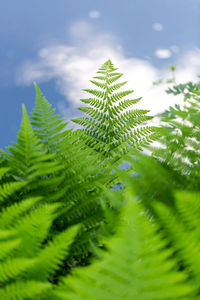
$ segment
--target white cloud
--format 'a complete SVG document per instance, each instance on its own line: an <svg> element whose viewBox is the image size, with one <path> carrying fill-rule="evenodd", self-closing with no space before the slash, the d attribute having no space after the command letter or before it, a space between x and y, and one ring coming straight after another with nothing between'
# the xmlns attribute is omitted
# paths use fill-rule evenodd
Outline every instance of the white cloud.
<svg viewBox="0 0 200 300"><path fill-rule="evenodd" d="M162 31L164 29L162 24L158 23L154 23L152 26L152 28L156 31Z"/></svg>
<svg viewBox="0 0 200 300"><path fill-rule="evenodd" d="M178 59L176 63L177 67L176 75L179 81L180 82L193 81L197 81L197 75L199 75L200 73L200 49L198 48L196 48L186 53L181 57Z"/></svg>
<svg viewBox="0 0 200 300"><path fill-rule="evenodd" d="M95 10L91 10L89 13L89 17L93 19L97 19L100 18L101 15L99 11Z"/></svg>
<svg viewBox="0 0 200 300"><path fill-rule="evenodd" d="M155 54L158 58L162 59L166 59L170 58L172 54L170 50L169 49L159 48L161 49L157 49L155 52Z"/></svg>
<svg viewBox="0 0 200 300"><path fill-rule="evenodd" d="M46 45L46 47L39 50L37 61L25 61L17 72L17 84L30 85L34 80L38 83L54 79L60 92L66 97L66 102L59 102L58 107L61 113L69 119L79 115L81 112L77 111L76 107L81 106L80 99L89 96L81 89L91 87L90 79L94 76L97 70L107 59L111 59L115 66L118 67L120 72L124 73L124 80L128 80L126 88L135 90L133 96L134 98L142 96L143 97L137 107L149 109L154 114L162 111L175 103L182 103L182 97L175 97L164 93L168 85L153 86L152 82L162 79L167 80L170 76L168 70L160 70L154 67L151 63L144 59L139 59L136 57L127 57L124 50L114 36L97 32L87 21L81 21L73 24L70 29L71 36L74 38L73 45L66 44ZM193 80L198 73L200 66L200 50L195 48L195 51L187 54L177 61L177 80ZM81 39L80 43L79 30L82 26ZM161 52L161 55L166 57L168 52ZM168 49L159 49L163 51Z"/></svg>

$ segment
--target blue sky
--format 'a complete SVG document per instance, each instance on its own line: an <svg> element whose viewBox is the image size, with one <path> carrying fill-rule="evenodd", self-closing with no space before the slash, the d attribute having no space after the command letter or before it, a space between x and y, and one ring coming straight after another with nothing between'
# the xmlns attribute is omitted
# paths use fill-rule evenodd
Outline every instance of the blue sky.
<svg viewBox="0 0 200 300"><path fill-rule="evenodd" d="M117 67L122 71L129 82L127 87L135 90L135 96L143 96L143 101L139 106L151 109L153 114L162 110L180 99L170 99L164 92L166 86L152 87L152 82L161 78L166 79L170 77L169 67L171 63L177 65L177 79L181 82L189 79L194 80L200 72L200 20L200 0L194 0L106 0L83 0L33 0L14 0L0 0L0 91L1 95L0 128L1 134L0 147L4 147L15 141L21 120L21 107L24 102L30 114L34 104L35 91L33 85L33 81L37 82L47 99L57 108L57 112L69 119L79 115L76 109L79 104L79 99L85 97L81 89L89 87L89 80L105 60L110 58Z"/></svg>

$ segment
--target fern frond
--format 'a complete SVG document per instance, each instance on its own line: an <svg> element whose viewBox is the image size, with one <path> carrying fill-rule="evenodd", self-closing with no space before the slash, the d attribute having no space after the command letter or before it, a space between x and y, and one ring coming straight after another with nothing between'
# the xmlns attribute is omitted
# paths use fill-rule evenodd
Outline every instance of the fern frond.
<svg viewBox="0 0 200 300"><path fill-rule="evenodd" d="M92 78L97 79L104 81L106 80L106 76L95 76Z"/></svg>
<svg viewBox="0 0 200 300"><path fill-rule="evenodd" d="M57 157L62 161L64 167L63 170L63 184L61 185L63 206L61 210L61 217L56 221L55 230L56 232L75 224L81 223L82 227L79 232L84 232L84 238L82 234L78 234L72 247L69 256L81 257L83 253L81 253L81 248L84 247L84 256L87 256L91 247L90 246L91 240L98 241L98 233L97 228L100 228L101 223L104 219L103 211L99 203L102 196L102 192L99 188L99 183L104 183L113 176L108 177L106 174L102 175L103 170L98 164L99 157L84 143L83 139L77 140L80 134L75 131L68 134L60 147ZM93 232L93 237L91 233L91 232Z"/></svg>
<svg viewBox="0 0 200 300"><path fill-rule="evenodd" d="M140 98L127 100L122 100L119 102L118 102L117 106L112 106L115 107L119 110L122 111L123 111L123 110L128 108L137 103L143 98L141 96Z"/></svg>
<svg viewBox="0 0 200 300"><path fill-rule="evenodd" d="M154 156L163 161L167 167L171 169L178 174L182 182L182 187L187 186L198 190L199 182L199 176L200 168L199 170L200 155L199 151L200 139L199 113L200 105L199 83L195 84L190 82L184 85L177 85L166 92L171 93L175 95L182 94L184 98L184 103L183 107L176 105L160 115L161 120L168 129L160 138L160 141L162 145L162 149L153 149Z"/></svg>
<svg viewBox="0 0 200 300"><path fill-rule="evenodd" d="M114 91L119 89L127 83L127 81L124 81L124 82L112 85L109 86L109 90L110 94Z"/></svg>
<svg viewBox="0 0 200 300"><path fill-rule="evenodd" d="M7 167L1 167L0 170L0 177L2 178L9 170L9 168Z"/></svg>
<svg viewBox="0 0 200 300"><path fill-rule="evenodd" d="M133 90L129 90L127 91L123 91L118 93L114 93L116 94L111 95L110 99L112 103L114 103L120 100L125 97L134 92Z"/></svg>
<svg viewBox="0 0 200 300"><path fill-rule="evenodd" d="M19 179L20 177L22 182L34 178L34 170L38 164L46 160L47 162L53 156L47 155L41 144L39 140L35 135L32 128L26 111L25 106L23 106L23 117L20 130L18 134L18 138L17 139L18 143L14 143L14 147L8 147L9 153L4 153L9 160L9 164L11 165L13 169L17 169L19 173Z"/></svg>
<svg viewBox="0 0 200 300"><path fill-rule="evenodd" d="M0 299L42 299L45 293L52 289L52 285L46 281L52 276L54 272L59 269L61 264L68 253L72 242L77 231L77 227L70 228L53 239L53 242L48 242L50 229L55 218L58 217L58 209L63 205L59 204L48 204L38 205L42 197L36 197L20 201L3 209L0 213ZM10 183L8 186L7 200L12 194L12 184ZM5 170L0 171L2 175ZM11 191L8 190L10 186Z"/></svg>
<svg viewBox="0 0 200 300"><path fill-rule="evenodd" d="M4 262L0 264L0 284L4 284L14 279L18 276L26 272L26 269L31 268L33 265L34 263L35 262L29 259L20 258L16 258L14 259L8 259Z"/></svg>
<svg viewBox="0 0 200 300"><path fill-rule="evenodd" d="M83 89L83 91L85 91L95 96L100 98L105 99L106 94L104 94L106 93L98 90L90 89Z"/></svg>
<svg viewBox="0 0 200 300"><path fill-rule="evenodd" d="M0 222L0 228L7 229L11 227L13 227L14 224L16 224L16 220L23 216L25 212L26 214L35 204L41 200L41 197L35 197L33 198L27 199L14 204L13 205L3 209L1 212L0 217L1 215Z"/></svg>
<svg viewBox="0 0 200 300"><path fill-rule="evenodd" d="M58 299L85 299L120 299L118 300L127 299L155 299L186 299L193 295L194 288L190 285L186 283L187 275L183 272L177 270L176 260L171 257L172 253L170 249L167 249L167 240L164 240L158 230L157 226L151 223L143 213L143 209L131 199L126 208L121 220L121 225L116 236L111 239L107 244L108 252L103 253L100 260L88 267L74 271L72 275L63 280L63 284L54 291L55 295Z"/></svg>
<svg viewBox="0 0 200 300"><path fill-rule="evenodd" d="M21 240L20 246L18 250L19 255L22 255L28 257L34 256L40 248L42 243L46 238L51 226L53 221L57 215L55 212L62 205L58 204L47 204L39 207L32 211L27 215L20 219L19 218L16 225L16 229ZM29 247L26 246L29 245Z"/></svg>
<svg viewBox="0 0 200 300"><path fill-rule="evenodd" d="M107 75L109 76L108 77L107 81L108 85L112 84L113 83L122 77L123 74L119 73L111 73Z"/></svg>
<svg viewBox="0 0 200 300"><path fill-rule="evenodd" d="M80 100L90 106L78 108L88 116L71 120L83 126L83 132L85 132L85 143L96 151L102 156L101 160L106 164L110 159L114 164L114 159L118 154L118 159L122 158L122 153L127 152L129 147L134 145L129 137L132 137L132 131L143 123L151 119L151 117L147 116L148 110L126 110L132 107L132 105L137 103L142 98L132 99L124 99L134 91L131 90L115 92L126 84L128 82L115 83L123 74L117 72L110 60L107 60L101 67L97 73L104 74L93 78L98 79L101 81L91 80L91 82L101 89L83 89L95 97ZM144 140L143 136L140 142L139 138L141 135L137 134L137 149L141 149L145 145ZM147 135L146 140L146 144L150 143L151 140ZM152 134L157 129L152 127ZM143 134L148 131L143 130ZM124 143L126 140L126 146Z"/></svg>
<svg viewBox="0 0 200 300"><path fill-rule="evenodd" d="M0 254L0 261L2 261L8 257L11 257L15 250L18 249L18 248L20 244L20 239L13 239L6 241L2 241L2 236L5 240L5 232L6 232L5 230L3 235L2 232L4 231L0 230L0 243L1 247ZM13 236L13 233L15 233L11 231L7 231L8 233L7 238Z"/></svg>
<svg viewBox="0 0 200 300"><path fill-rule="evenodd" d="M93 98L90 98L86 99L81 99L80 101L84 103L89 104L92 106L97 108L103 110L105 106L105 103L101 100Z"/></svg>
<svg viewBox="0 0 200 300"><path fill-rule="evenodd" d="M190 277L195 287L197 294L200 287L200 273L199 269L200 263L200 245L199 240L200 234L199 230L200 210L199 199L200 201L200 195L196 193L192 192L180 192L175 193L176 201L176 214L174 214L168 209L170 208L164 207L161 203L155 205L159 220L164 228L165 235L167 235L173 247L180 264L186 271Z"/></svg>
<svg viewBox="0 0 200 300"><path fill-rule="evenodd" d="M59 115L54 115L55 109L51 109L51 105L46 99L39 88L36 83L34 83L36 91L36 94L35 107L32 113L31 120L32 120L31 124L35 127L34 131L36 135L41 141L43 143L46 150L54 151L57 149L58 143L62 142L62 140L65 136L65 132L63 130L69 122L63 122L65 118L59 118Z"/></svg>
<svg viewBox="0 0 200 300"><path fill-rule="evenodd" d="M16 181L26 182L26 187L24 187L23 193L24 197L33 196L40 196L44 195L44 196L49 198L49 202L59 198L59 192L56 196L56 193L52 194L52 191L58 191L58 186L62 181L62 177L63 176L59 175L63 167L62 166L61 162L56 160L56 153L50 152L45 149L45 144L41 142L37 136L32 128L24 105L23 108L23 117L20 130L18 134L17 143L14 143L12 147L8 147L9 153L4 153L8 160L8 165L11 170L12 176ZM17 187L20 183L12 183ZM4 187L4 191L7 186ZM40 186L40 191L38 190Z"/></svg>
<svg viewBox="0 0 200 300"><path fill-rule="evenodd" d="M72 227L65 231L61 233L53 239L53 241L48 243L45 248L41 250L38 254L37 259L34 266L31 269L28 274L29 278L34 279L40 280L42 281L48 279L48 277L53 275L60 267L61 264L66 257L69 252L69 249L74 238L77 233L78 229L78 226L74 226L76 227Z"/></svg>
<svg viewBox="0 0 200 300"><path fill-rule="evenodd" d="M91 84L92 83L98 87L102 89L106 89L106 84L104 83L99 82L94 80L90 80Z"/></svg>
<svg viewBox="0 0 200 300"><path fill-rule="evenodd" d="M47 282L31 281L26 282L20 281L17 283L12 283L8 285L4 288L0 288L0 299L9 300L24 299L37 299L35 298L40 299L44 293L51 289L51 284Z"/></svg>
<svg viewBox="0 0 200 300"><path fill-rule="evenodd" d="M7 183L4 183L4 184L0 186L0 202L6 201L4 200L13 194L17 191L26 186L27 184L27 182L12 182Z"/></svg>

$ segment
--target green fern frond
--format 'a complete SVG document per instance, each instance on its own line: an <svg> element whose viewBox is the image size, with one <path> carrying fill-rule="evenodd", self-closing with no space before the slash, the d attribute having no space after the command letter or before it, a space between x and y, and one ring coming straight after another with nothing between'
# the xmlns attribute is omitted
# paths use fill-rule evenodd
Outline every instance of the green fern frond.
<svg viewBox="0 0 200 300"><path fill-rule="evenodd" d="M47 291L51 289L51 284L47 282L31 281L20 281L17 283L12 283L8 285L4 288L0 288L0 299L9 300L24 299L40 299Z"/></svg>
<svg viewBox="0 0 200 300"><path fill-rule="evenodd" d="M117 108L121 111L124 109L126 109L139 102L142 98L140 97L141 98L126 100L121 100L116 107Z"/></svg>
<svg viewBox="0 0 200 300"><path fill-rule="evenodd" d="M57 149L58 143L62 142L62 140L65 136L65 132L63 130L69 122L63 122L65 118L59 118L59 115L54 115L55 109L51 109L51 105L46 99L43 95L36 83L34 83L36 91L36 94L35 107L32 113L31 120L32 120L31 124L35 127L34 131L36 135L41 141L44 145L46 150L54 151Z"/></svg>
<svg viewBox="0 0 200 300"><path fill-rule="evenodd" d="M27 182L12 182L7 183L4 183L4 184L0 186L0 202L6 201L4 200L13 194L17 191L26 186L27 184Z"/></svg>
<svg viewBox="0 0 200 300"><path fill-rule="evenodd" d="M161 120L168 130L159 138L162 145L162 149L153 149L154 156L161 160L169 168L175 172L182 182L182 186L187 186L198 190L199 182L199 175L200 171L199 167L200 157L199 153L200 137L199 115L200 105L200 99L199 84L194 84L190 82L184 85L177 85L166 92L171 93L175 95L182 94L184 98L184 104L181 108L178 104L171 108L167 111L160 115Z"/></svg>
<svg viewBox="0 0 200 300"><path fill-rule="evenodd" d="M106 80L106 77L104 76L95 76L92 78L97 79L104 81Z"/></svg>
<svg viewBox="0 0 200 300"><path fill-rule="evenodd" d="M15 250L17 250L20 244L20 239L16 239L6 240L3 241L2 239L5 239L5 235L6 231L2 232L4 231L0 230L0 243L1 247L0 256L0 262L7 258L7 257L11 257ZM7 238L9 238L14 235L14 232L10 230L6 232L8 233L6 237Z"/></svg>
<svg viewBox="0 0 200 300"><path fill-rule="evenodd" d="M121 220L121 225L116 236L111 239L107 244L108 252L103 253L100 260L88 267L74 271L72 275L63 280L63 284L54 291L56 299L92 299L120 299L142 299L151 300L160 299L189 299L193 294L194 288L190 285L186 283L187 275L183 272L177 270L176 260L171 257L172 251L166 247L168 241L163 239L156 226L150 222L144 214L142 208L131 199L128 203Z"/></svg>
<svg viewBox="0 0 200 300"><path fill-rule="evenodd" d="M89 89L83 89L83 91L85 91L93 95L102 99L105 99L106 95L106 93L99 90Z"/></svg>
<svg viewBox="0 0 200 300"><path fill-rule="evenodd" d="M18 202L20 203L16 203L11 206L2 209L0 216L1 216L0 221L0 228L7 229L11 227L13 227L13 225L17 223L16 219L17 220L30 210L30 209L34 207L35 204L41 200L41 197L33 197L35 198L31 198Z"/></svg>
<svg viewBox="0 0 200 300"><path fill-rule="evenodd" d="M89 81L98 87L104 89L106 89L106 84L104 83L98 82L94 80L91 80Z"/></svg>
<svg viewBox="0 0 200 300"><path fill-rule="evenodd" d="M19 177L21 181L32 180L34 177L34 172L37 167L37 165L52 158L52 155L46 153L41 144L39 140L35 135L31 126L26 110L23 104L23 117L20 130L18 134L18 138L17 139L18 143L13 143L14 147L8 147L9 153L4 152L5 156L9 159L9 163L13 169L17 169L19 173Z"/></svg>
<svg viewBox="0 0 200 300"><path fill-rule="evenodd" d="M2 178L9 170L9 168L7 167L1 167L0 170L0 177Z"/></svg>
<svg viewBox="0 0 200 300"><path fill-rule="evenodd" d="M111 92L109 93L113 95L111 95L110 99L112 103L114 103L120 100L125 97L134 92L133 90L126 90L128 91L124 91L112 94L113 93Z"/></svg>
<svg viewBox="0 0 200 300"><path fill-rule="evenodd" d="M62 204L50 204L39 207L32 211L27 215L20 219L19 218L16 225L16 229L21 237L21 242L20 247L18 250L19 255L22 255L28 257L34 256L40 248L42 243L46 238L52 224L52 222L55 218L57 216L56 211ZM29 247L26 246L29 245Z"/></svg>
<svg viewBox="0 0 200 300"><path fill-rule="evenodd" d="M176 201L176 214L174 214L168 209L170 208L164 207L161 203L155 205L159 220L164 228L165 235L167 235L171 243L177 258L179 259L179 263L186 271L190 277L191 281L194 285L197 293L199 292L200 286L200 273L199 269L200 263L200 245L199 241L200 235L199 227L200 215L200 195L196 193L192 192L180 192L175 193Z"/></svg>
<svg viewBox="0 0 200 300"><path fill-rule="evenodd" d="M80 99L80 101L87 104L92 104L90 105L94 106L98 105L98 109L100 107L103 102L101 102L103 101L95 98L88 98L86 99Z"/></svg>
<svg viewBox="0 0 200 300"><path fill-rule="evenodd" d="M101 161L108 162L108 160L113 158L120 153L127 152L130 145L133 146L132 141L127 139L134 134L134 129L141 124L151 119L151 117L147 116L148 110L131 110L132 105L138 103L141 98L133 99L123 99L132 94L133 90L115 92L126 84L128 82L115 83L123 74L117 72L110 60L107 60L101 67L97 73L103 74L104 75L92 77L96 79L90 81L100 89L83 89L94 97L85 99L81 99L82 102L90 106L81 107L78 109L82 111L89 117L82 117L77 119L73 119L72 121L81 125L85 134L84 138L87 145L95 150L102 155ZM144 139L139 140L140 134L136 138L138 146L137 149L141 149L144 145ZM153 136L153 132L157 130L152 127L151 130L152 138ZM148 144L151 140L147 135L146 141ZM143 130L143 134L148 131ZM123 144L126 140L126 145Z"/></svg>
<svg viewBox="0 0 200 300"><path fill-rule="evenodd" d="M15 180L23 182L26 182L26 186L25 186L23 191L24 197L30 196L35 195L33 196L43 195L48 196L49 201L56 201L56 199L59 199L59 192L57 195L56 193L52 194L52 191L58 191L58 187L62 181L62 176L60 173L63 167L61 163L55 159L57 154L48 152L45 148L45 144L41 142L37 136L32 128L24 105L23 107L23 117L20 130L18 134L17 143L13 143L13 146L8 147L9 153L4 152L5 157L7 157L8 161L8 165L10 169L10 173ZM20 183L11 183L17 187ZM4 188L4 191L6 188L6 184ZM40 191L38 190L40 185Z"/></svg>
<svg viewBox="0 0 200 300"><path fill-rule="evenodd" d="M104 171L102 167L98 166L98 156L87 146L85 144L84 140L77 139L80 135L76 131L68 134L60 147L57 157L63 163L63 183L61 186L63 206L60 211L62 215L56 220L55 227L55 232L62 230L72 225L80 223L83 224L70 250L69 256L75 256L77 260L83 256L87 256L91 249L90 244L92 240L97 242L99 234L97 229L101 227L101 224L104 220L104 216L102 208L100 204L102 193L101 189L99 188L99 184L103 184L115 176L101 175ZM84 255L82 250L80 249L84 248Z"/></svg>
<svg viewBox="0 0 200 300"><path fill-rule="evenodd" d="M110 94L116 90L118 90L119 89L127 83L127 81L120 83L109 86L109 88Z"/></svg>
<svg viewBox="0 0 200 300"><path fill-rule="evenodd" d="M119 73L112 73L108 74L108 80L107 78L108 85L112 84L113 83L122 77L123 74Z"/></svg>
<svg viewBox="0 0 200 300"><path fill-rule="evenodd" d="M48 243L44 249L43 249L38 253L37 260L34 265L31 269L28 274L29 278L34 279L34 278L42 281L48 279L50 275L51 276L59 269L61 264L66 257L69 252L69 249L74 238L77 233L78 229L78 226L74 226L76 227L72 227L65 231L61 233L53 239L53 241Z"/></svg>
<svg viewBox="0 0 200 300"><path fill-rule="evenodd" d="M0 213L0 299L42 299L46 293L52 289L52 284L46 282L60 267L67 255L70 247L78 228L70 228L53 239L52 242L47 242L48 239L52 239L49 235L53 221L58 215L58 209L63 205L59 204L38 205L41 199L40 197L36 197L20 201L3 209ZM7 199L11 197L13 188L10 182L8 187ZM0 171L2 175L5 170ZM10 186L11 191L8 190Z"/></svg>
<svg viewBox="0 0 200 300"><path fill-rule="evenodd" d="M9 257L6 261L0 264L0 283L1 285L6 283L14 279L18 276L24 273L27 269L32 267L34 263L34 261L29 259L19 258L9 259Z"/></svg>

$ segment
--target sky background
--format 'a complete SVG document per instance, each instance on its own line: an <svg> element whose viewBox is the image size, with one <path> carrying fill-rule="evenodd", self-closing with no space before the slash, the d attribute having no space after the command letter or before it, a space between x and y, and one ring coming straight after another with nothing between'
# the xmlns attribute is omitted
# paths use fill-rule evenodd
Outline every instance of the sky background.
<svg viewBox="0 0 200 300"><path fill-rule="evenodd" d="M134 97L143 97L138 107L150 109L152 115L162 111L175 103L181 103L182 98L170 96L165 94L166 84L155 86L151 83L160 79L166 80L171 78L170 65L176 65L176 75L178 83L196 79L200 71L200 0L77 0L0 0L0 93L1 97L0 126L1 137L0 142L0 148L7 146L16 140L16 136L20 126L23 102L26 106L29 115L34 106L35 92L33 83L35 80L43 93L60 114L68 119L76 117L81 114L76 108L81 105L79 99L88 96L80 89L92 87L89 81L96 71L107 59L111 59L120 72L124 72L124 79L129 81L125 89L134 89Z"/></svg>

